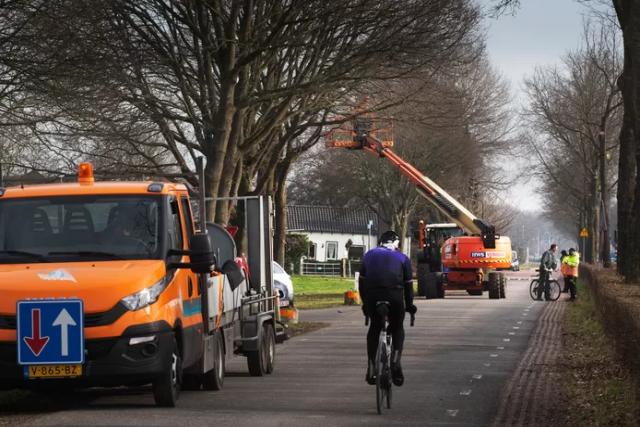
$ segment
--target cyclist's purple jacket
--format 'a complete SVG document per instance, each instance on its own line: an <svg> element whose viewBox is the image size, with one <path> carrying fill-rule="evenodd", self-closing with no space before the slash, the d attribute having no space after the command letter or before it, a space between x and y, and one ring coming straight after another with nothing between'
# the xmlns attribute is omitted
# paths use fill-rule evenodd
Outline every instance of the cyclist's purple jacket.
<svg viewBox="0 0 640 427"><path fill-rule="evenodd" d="M412 283L412 268L410 260L406 255L401 252L383 247L376 247L365 254L360 270L360 275L365 277L360 282L367 290L383 288L402 288L407 284Z"/></svg>

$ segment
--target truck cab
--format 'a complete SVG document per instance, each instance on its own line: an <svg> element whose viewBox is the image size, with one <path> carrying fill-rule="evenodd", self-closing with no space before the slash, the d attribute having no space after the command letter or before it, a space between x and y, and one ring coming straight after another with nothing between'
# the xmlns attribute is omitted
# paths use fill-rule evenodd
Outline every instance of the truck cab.
<svg viewBox="0 0 640 427"><path fill-rule="evenodd" d="M196 230L187 188L182 184L151 182L94 182L91 165L82 164L78 182L28 186L0 189L0 371L2 388L35 387L54 381L79 386L110 386L152 384L155 402L162 406L175 406L181 384L217 389L222 386L225 357L239 351L254 361L262 349L243 347L242 331L224 314L241 308L226 301L234 297L234 292L225 300L225 290L233 286L246 297L249 292L244 271L233 262L225 266L224 273L216 264L210 236Z"/></svg>

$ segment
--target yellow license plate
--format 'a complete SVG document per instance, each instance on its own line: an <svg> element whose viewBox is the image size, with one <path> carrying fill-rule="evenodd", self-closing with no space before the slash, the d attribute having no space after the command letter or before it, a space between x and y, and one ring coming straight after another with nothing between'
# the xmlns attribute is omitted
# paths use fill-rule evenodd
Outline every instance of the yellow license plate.
<svg viewBox="0 0 640 427"><path fill-rule="evenodd" d="M28 366L28 378L32 379L39 378L60 378L77 377L82 375L82 364L76 364L74 365L36 365Z"/></svg>

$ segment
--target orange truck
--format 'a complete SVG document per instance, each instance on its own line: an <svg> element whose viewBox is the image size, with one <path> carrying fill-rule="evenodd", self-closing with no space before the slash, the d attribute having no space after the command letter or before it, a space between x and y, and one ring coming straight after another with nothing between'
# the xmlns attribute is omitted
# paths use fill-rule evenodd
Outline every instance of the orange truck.
<svg viewBox="0 0 640 427"><path fill-rule="evenodd" d="M429 228L422 224L420 230L417 277L419 294L428 298L444 298L446 290L465 290L472 295L481 295L486 290L490 299L506 298L506 277L503 271L511 268L511 242L508 237L497 234L494 226L473 214L443 189L408 162L403 159L390 148L394 145L392 125L383 121L381 126L376 127L376 121L370 115L363 118L354 120L350 129L334 129L327 134L326 140L328 148L359 149L384 159L396 168L414 184L418 193L433 205L439 212L453 222ZM438 235L447 239L439 239Z"/></svg>
<svg viewBox="0 0 640 427"><path fill-rule="evenodd" d="M91 164L80 164L77 182L0 188L0 383L2 388L30 388L141 385L151 383L156 405L175 406L181 388L219 390L223 386L226 360L236 354L247 356L249 373L260 376L274 371L275 342L284 338L276 319L277 302L272 289L271 264L270 201L263 197L245 199L249 262L237 257L234 240L222 227L209 223L196 229L189 191L185 185L165 182L96 182Z"/></svg>

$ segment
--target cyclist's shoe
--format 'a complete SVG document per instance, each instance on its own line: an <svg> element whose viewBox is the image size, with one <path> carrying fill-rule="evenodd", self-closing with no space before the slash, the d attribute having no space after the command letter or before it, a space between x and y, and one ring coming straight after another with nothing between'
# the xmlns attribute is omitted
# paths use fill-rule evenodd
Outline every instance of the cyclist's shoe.
<svg viewBox="0 0 640 427"><path fill-rule="evenodd" d="M375 362L371 360L369 360L365 379L368 384L371 385L375 385L376 383L375 366Z"/></svg>
<svg viewBox="0 0 640 427"><path fill-rule="evenodd" d="M402 386L404 382L404 378L400 361L401 357L401 351L396 351L393 352L391 364L391 372L393 384L397 386Z"/></svg>

